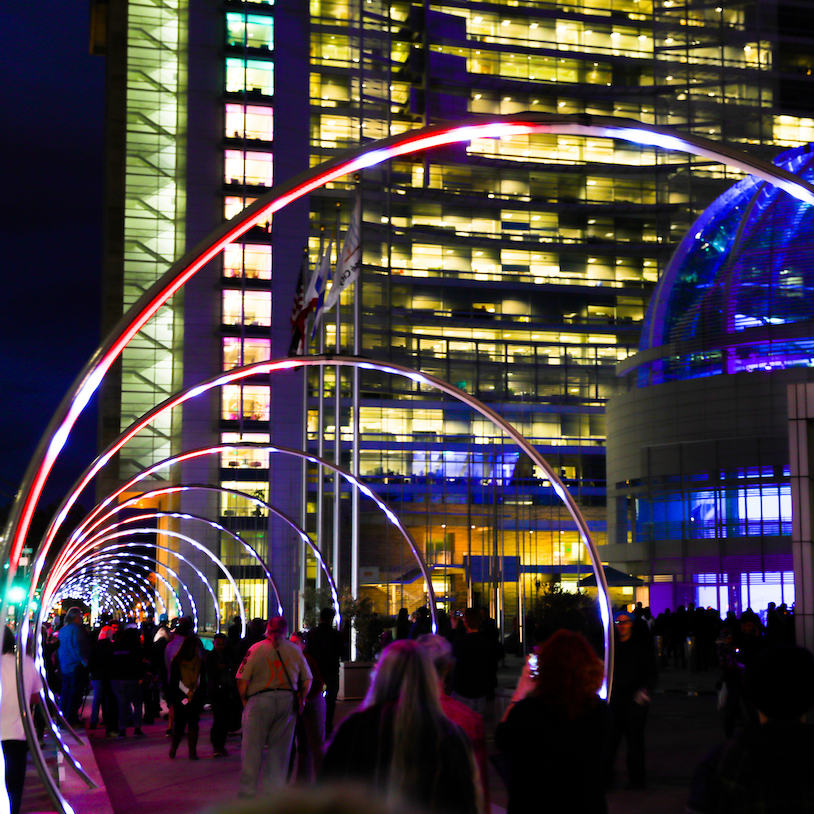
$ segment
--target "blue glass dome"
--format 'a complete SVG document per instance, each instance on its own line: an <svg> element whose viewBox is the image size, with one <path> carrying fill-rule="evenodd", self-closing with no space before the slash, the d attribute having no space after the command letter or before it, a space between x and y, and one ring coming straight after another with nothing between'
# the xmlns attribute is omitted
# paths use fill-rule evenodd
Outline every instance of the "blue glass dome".
<svg viewBox="0 0 814 814"><path fill-rule="evenodd" d="M729 189L707 208L680 243L658 283L645 318L640 345L641 359L637 377L640 387L670 380L791 366L814 366L814 206L801 202L775 186L750 176ZM814 181L814 155L811 144L782 153L773 163L809 181Z"/></svg>

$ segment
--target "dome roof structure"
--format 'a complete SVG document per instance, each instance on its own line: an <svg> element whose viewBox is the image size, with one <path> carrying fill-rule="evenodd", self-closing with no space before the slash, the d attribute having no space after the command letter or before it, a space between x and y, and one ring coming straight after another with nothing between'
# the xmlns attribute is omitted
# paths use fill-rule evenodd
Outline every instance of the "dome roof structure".
<svg viewBox="0 0 814 814"><path fill-rule="evenodd" d="M795 366L814 367L814 207L799 201L779 188L752 176L732 186L703 212L678 247L663 274L651 300L643 327L639 353L631 361L629 369L636 368L639 387L671 380ZM780 154L773 163L809 181L814 181L814 145L806 145Z"/></svg>

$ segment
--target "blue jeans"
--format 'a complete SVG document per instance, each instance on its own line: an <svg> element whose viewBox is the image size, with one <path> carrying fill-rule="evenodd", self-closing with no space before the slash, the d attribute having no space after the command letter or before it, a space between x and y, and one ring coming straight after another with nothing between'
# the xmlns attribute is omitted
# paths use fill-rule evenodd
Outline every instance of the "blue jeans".
<svg viewBox="0 0 814 814"><path fill-rule="evenodd" d="M119 709L119 733L124 733L131 713L135 729L141 728L143 700L141 686L138 680L131 679L129 680L112 680L112 688L117 700Z"/></svg>
<svg viewBox="0 0 814 814"><path fill-rule="evenodd" d="M62 674L62 686L59 704L60 710L69 724L74 725L78 723L78 713L85 687L87 673L85 667L78 667L74 671Z"/></svg>

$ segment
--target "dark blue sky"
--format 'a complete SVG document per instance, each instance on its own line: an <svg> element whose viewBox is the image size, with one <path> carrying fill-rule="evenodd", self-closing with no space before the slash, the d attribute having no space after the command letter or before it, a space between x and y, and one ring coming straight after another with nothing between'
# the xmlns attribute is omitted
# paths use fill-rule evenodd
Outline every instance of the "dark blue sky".
<svg viewBox="0 0 814 814"><path fill-rule="evenodd" d="M88 54L89 16L88 2L29 3L5 4L0 35L4 80L0 85L4 202L0 228L0 255L3 265L2 326L0 330L0 480L0 505L13 494L44 430L70 384L99 343L103 224L104 59ZM92 458L95 447L95 419L92 415L65 451L80 469ZM52 487L45 495L49 501L59 496Z"/></svg>

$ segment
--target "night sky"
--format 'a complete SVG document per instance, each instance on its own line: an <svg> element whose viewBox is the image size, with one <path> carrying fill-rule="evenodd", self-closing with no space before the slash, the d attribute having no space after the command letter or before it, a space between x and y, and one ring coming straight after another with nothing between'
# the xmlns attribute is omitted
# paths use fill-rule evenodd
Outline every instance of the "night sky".
<svg viewBox="0 0 814 814"><path fill-rule="evenodd" d="M0 331L0 367L3 385L0 395L0 506L11 499L44 430L70 384L99 344L103 224L104 100L104 59L88 54L89 18L88 2L5 3L0 31L4 79L0 86L4 203L0 229L0 254L3 264L2 327ZM89 416L65 451L76 467L83 468L95 455L95 416ZM46 491L45 501L56 500L67 475L56 473L58 481Z"/></svg>

